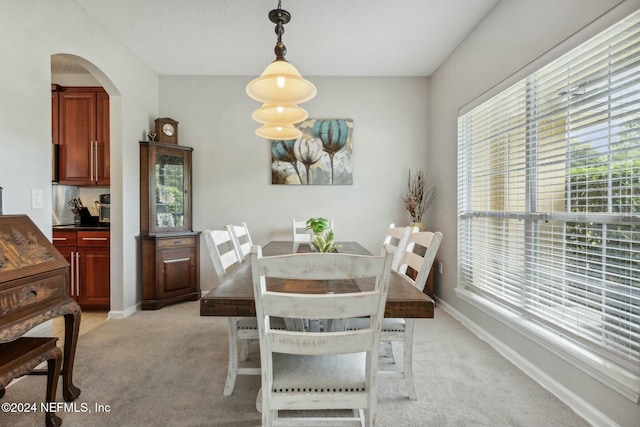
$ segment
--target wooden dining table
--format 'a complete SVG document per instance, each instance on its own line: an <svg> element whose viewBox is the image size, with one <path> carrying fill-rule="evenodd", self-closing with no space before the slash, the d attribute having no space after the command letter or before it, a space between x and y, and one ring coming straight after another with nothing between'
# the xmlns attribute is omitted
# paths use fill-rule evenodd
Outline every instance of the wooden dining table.
<svg viewBox="0 0 640 427"><path fill-rule="evenodd" d="M251 317L256 316L251 266L248 260L232 273L215 288L200 299L200 316ZM434 318L434 303L433 299L414 286L400 274L392 270L389 281L389 288L385 310L385 318ZM310 293L334 293L360 291L373 289L374 285L373 279L352 281L348 283L341 281L304 281L277 279L267 279L267 290L279 292ZM271 241L261 249L263 256L285 255L286 254L312 252L308 243L295 243L291 241ZM357 242L339 242L337 251L341 253L372 255Z"/></svg>

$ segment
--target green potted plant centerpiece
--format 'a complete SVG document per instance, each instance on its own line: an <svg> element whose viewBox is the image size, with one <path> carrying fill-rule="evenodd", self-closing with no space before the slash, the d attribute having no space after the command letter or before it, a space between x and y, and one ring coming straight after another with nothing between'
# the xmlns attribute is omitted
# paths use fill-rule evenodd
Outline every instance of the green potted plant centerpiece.
<svg viewBox="0 0 640 427"><path fill-rule="evenodd" d="M320 217L318 218L311 218L306 221L306 229L311 230L313 234L310 244L318 252L333 252L337 249L334 240L334 234L333 230L329 228L329 220Z"/></svg>

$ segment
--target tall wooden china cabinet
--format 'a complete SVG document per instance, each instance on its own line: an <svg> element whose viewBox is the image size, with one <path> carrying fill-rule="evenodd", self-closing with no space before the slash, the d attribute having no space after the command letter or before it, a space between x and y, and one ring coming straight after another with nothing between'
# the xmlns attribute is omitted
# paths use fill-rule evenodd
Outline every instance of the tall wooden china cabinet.
<svg viewBox="0 0 640 427"><path fill-rule="evenodd" d="M192 148L188 147L156 142L140 142L140 212L142 279L142 309L158 309L168 304L189 300L196 300L200 297L199 274L199 232L192 231L192 185L191 180Z"/></svg>

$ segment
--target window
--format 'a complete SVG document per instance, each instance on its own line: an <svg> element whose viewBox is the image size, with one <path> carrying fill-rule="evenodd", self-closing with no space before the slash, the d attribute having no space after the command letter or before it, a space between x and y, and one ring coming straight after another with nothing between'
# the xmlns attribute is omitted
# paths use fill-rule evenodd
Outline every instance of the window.
<svg viewBox="0 0 640 427"><path fill-rule="evenodd" d="M632 15L494 97L460 116L458 122L458 236L459 288L540 326L569 343L615 364L636 377L640 375L640 12Z"/></svg>

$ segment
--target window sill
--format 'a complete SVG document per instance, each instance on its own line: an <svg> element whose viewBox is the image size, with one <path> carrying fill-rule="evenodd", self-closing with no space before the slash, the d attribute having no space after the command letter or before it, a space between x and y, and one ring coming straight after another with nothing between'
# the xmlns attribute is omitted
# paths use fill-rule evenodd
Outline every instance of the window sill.
<svg viewBox="0 0 640 427"><path fill-rule="evenodd" d="M579 369L618 393L635 403L640 403L640 376L612 362L582 346L580 346L548 329L538 323L524 317L520 314L513 311L467 289L457 287L456 292L458 297L513 329Z"/></svg>

